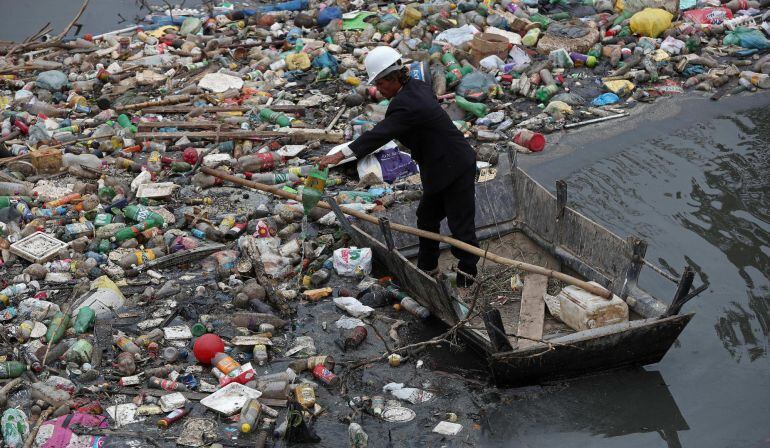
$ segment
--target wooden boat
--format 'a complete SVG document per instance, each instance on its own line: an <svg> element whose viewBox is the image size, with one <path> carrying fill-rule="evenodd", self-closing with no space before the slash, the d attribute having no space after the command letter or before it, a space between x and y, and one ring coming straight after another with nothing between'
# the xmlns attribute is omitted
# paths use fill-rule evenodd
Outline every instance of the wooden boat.
<svg viewBox="0 0 770 448"><path fill-rule="evenodd" d="M586 280L597 282L624 300L629 306L629 321L581 331L574 331L548 314L531 315L531 305L542 301L542 295L534 300L526 298L497 307L503 329L479 317L465 321L458 331L466 341L487 358L495 381L500 384L523 385L627 366L656 363L662 358L693 316L689 313L679 314L683 304L705 289L705 285L691 292L693 272L687 267L679 280L644 260L647 243L635 237L624 239L572 209L566 206L566 183L558 182L555 196L515 165L515 153L502 153L493 179L476 185L477 207L476 219L478 239L488 241L490 252L555 269ZM417 237L390 231L389 222L415 226L416 203L396 205L380 218L379 226L365 222L349 223L338 207L333 206L341 224L359 247L371 247L376 260L384 265L410 295L444 323L450 327L463 320L470 307L469 299L462 299L446 278L439 281L418 269L409 259L417 250ZM645 266L651 266L654 274L666 277L676 283L676 292L669 306L639 288L638 281L640 273ZM538 338L523 339L523 330L529 330L534 319L534 327L540 326L543 335ZM498 339L503 332L507 341Z"/></svg>

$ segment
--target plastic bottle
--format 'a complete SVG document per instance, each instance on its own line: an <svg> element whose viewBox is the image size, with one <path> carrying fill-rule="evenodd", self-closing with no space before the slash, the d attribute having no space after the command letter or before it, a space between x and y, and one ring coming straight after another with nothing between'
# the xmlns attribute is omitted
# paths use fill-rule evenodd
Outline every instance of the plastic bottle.
<svg viewBox="0 0 770 448"><path fill-rule="evenodd" d="M421 319L427 319L430 315L430 311L426 308L418 303L410 297L404 297L401 301L401 306L409 312L415 316L419 317Z"/></svg>
<svg viewBox="0 0 770 448"><path fill-rule="evenodd" d="M461 67L452 53L448 52L441 57L442 62L443 62L447 69L446 75L446 79L447 83L451 84L461 80L463 75L461 71Z"/></svg>
<svg viewBox="0 0 770 448"><path fill-rule="evenodd" d="M743 71L740 73L740 77L748 81L753 85L760 88L765 89L770 89L770 74L751 72L753 71Z"/></svg>
<svg viewBox="0 0 770 448"><path fill-rule="evenodd" d="M151 228L162 227L153 219L149 219L135 225L123 228L116 232L110 239L113 242L119 244L132 238L136 237L143 232Z"/></svg>
<svg viewBox="0 0 770 448"><path fill-rule="evenodd" d="M316 402L316 398L315 391L311 385L307 384L298 384L294 389L294 393L296 401L302 406L306 409L310 409L314 406Z"/></svg>
<svg viewBox="0 0 770 448"><path fill-rule="evenodd" d="M734 12L742 10L753 9L760 9L760 2L751 0L732 0L722 5L722 6L727 8Z"/></svg>
<svg viewBox="0 0 770 448"><path fill-rule="evenodd" d="M261 366L265 365L268 360L267 346L263 344L256 344L254 347L252 352L253 356L253 361L257 363L260 367Z"/></svg>
<svg viewBox="0 0 770 448"><path fill-rule="evenodd" d="M253 172L272 171L284 161L284 158L275 153L269 152L265 153L247 155L240 158L237 163L238 167L241 172Z"/></svg>
<svg viewBox="0 0 770 448"><path fill-rule="evenodd" d="M351 422L348 431L350 447L353 448L368 448L368 436L359 423Z"/></svg>
<svg viewBox="0 0 770 448"><path fill-rule="evenodd" d="M143 334L137 337L134 341L135 344L140 347L146 347L151 342L155 342L159 341L164 338L164 333L162 329L156 328L146 334Z"/></svg>
<svg viewBox="0 0 770 448"><path fill-rule="evenodd" d="M155 388L164 390L169 391L189 391L186 385L178 382L166 379L155 377L149 377L148 380L148 385Z"/></svg>
<svg viewBox="0 0 770 448"><path fill-rule="evenodd" d="M164 249L160 248L152 248L154 249L137 250L130 254L124 256L116 263L125 269L135 266L139 266L149 261L155 260L157 258L166 254Z"/></svg>
<svg viewBox="0 0 770 448"><path fill-rule="evenodd" d="M534 47L537 43L540 36L541 32L540 28L533 28L528 30L525 35L522 39L522 44L529 47Z"/></svg>
<svg viewBox="0 0 770 448"><path fill-rule="evenodd" d="M66 195L56 200L50 201L43 205L47 208L55 208L59 206L64 205L76 200L81 199L81 195L78 193L71 193L73 194Z"/></svg>
<svg viewBox="0 0 770 448"><path fill-rule="evenodd" d="M559 88L557 85L553 84L539 87L535 93L535 97L538 101L542 102L546 102L554 95L558 92Z"/></svg>
<svg viewBox="0 0 770 448"><path fill-rule="evenodd" d="M28 290L28 286L22 282L18 284L10 285L0 291L0 301L7 306L10 305L10 298L20 295L24 293Z"/></svg>
<svg viewBox="0 0 770 448"><path fill-rule="evenodd" d="M284 113L274 111L268 108L262 108L259 112L259 116L261 121L267 122L278 125L281 127L287 127L291 125L291 121Z"/></svg>
<svg viewBox="0 0 770 448"><path fill-rule="evenodd" d="M241 410L239 421L240 431L244 433L249 433L254 427L260 416L262 408L261 404L257 399L251 398L246 403Z"/></svg>
<svg viewBox="0 0 770 448"><path fill-rule="evenodd" d="M462 96L456 95L455 98L456 104L463 110L476 116L480 118L486 116L488 113L488 109L486 105L482 103L477 103L471 102L467 100Z"/></svg>
<svg viewBox="0 0 770 448"><path fill-rule="evenodd" d="M180 420L190 413L191 407L184 407L173 411L164 417L158 420L157 426L162 429L168 428L172 424Z"/></svg>
<svg viewBox="0 0 770 448"><path fill-rule="evenodd" d="M322 171L317 169L311 170L305 180L304 187L302 191L302 199L303 209L306 216L310 214L311 210L317 205L324 193L325 189L326 181L328 177L328 166Z"/></svg>
<svg viewBox="0 0 770 448"><path fill-rule="evenodd" d="M122 351L127 352L133 354L139 354L141 351L140 347L135 344L132 340L123 334L118 334L113 337L113 341L115 345L119 347Z"/></svg>
<svg viewBox="0 0 770 448"><path fill-rule="evenodd" d="M60 341L63 336L70 325L70 316L65 314L61 312L59 312L54 315L50 324L49 324L45 339L47 343L48 342L56 343Z"/></svg>
<svg viewBox="0 0 770 448"><path fill-rule="evenodd" d="M16 378L20 376L27 371L27 365L23 363L16 361L6 361L4 362L0 362L0 379Z"/></svg>
<svg viewBox="0 0 770 448"><path fill-rule="evenodd" d="M164 226L165 222L164 218L159 214L154 212L148 208L142 205L130 205L124 208L124 215L128 218L132 220L137 222L141 222L149 219L153 219L160 226Z"/></svg>
<svg viewBox="0 0 770 448"><path fill-rule="evenodd" d="M86 305L79 309L74 322L73 327L77 334L81 334L87 332L94 323L95 319L95 312L91 307Z"/></svg>

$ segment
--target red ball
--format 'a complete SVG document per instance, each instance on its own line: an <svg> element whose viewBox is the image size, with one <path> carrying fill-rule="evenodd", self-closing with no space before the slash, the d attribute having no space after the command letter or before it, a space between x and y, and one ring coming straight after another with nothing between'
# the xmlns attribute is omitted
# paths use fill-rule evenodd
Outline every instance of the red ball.
<svg viewBox="0 0 770 448"><path fill-rule="evenodd" d="M206 364L210 364L212 359L216 353L224 352L224 344L222 340L217 334L208 333L199 337L194 344L193 351L196 358L199 362Z"/></svg>
<svg viewBox="0 0 770 448"><path fill-rule="evenodd" d="M188 163L192 165L195 165L198 159L198 153L196 149L191 147L187 147L183 152L183 160Z"/></svg>

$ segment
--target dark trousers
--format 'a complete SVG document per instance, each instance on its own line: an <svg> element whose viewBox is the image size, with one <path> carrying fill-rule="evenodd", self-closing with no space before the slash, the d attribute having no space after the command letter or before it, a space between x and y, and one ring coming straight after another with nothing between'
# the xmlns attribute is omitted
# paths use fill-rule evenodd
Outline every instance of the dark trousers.
<svg viewBox="0 0 770 448"><path fill-rule="evenodd" d="M479 247L475 232L475 171L470 169L468 174L463 174L446 188L436 193L428 195L423 195L417 210L417 225L419 229L439 233L441 221L446 217L448 226L454 238L474 246ZM429 239L419 238L418 268L424 271L431 271L437 267L440 253L439 242ZM459 249L452 247L452 254L459 260L458 269L464 272L475 276L477 272L477 264L479 257Z"/></svg>

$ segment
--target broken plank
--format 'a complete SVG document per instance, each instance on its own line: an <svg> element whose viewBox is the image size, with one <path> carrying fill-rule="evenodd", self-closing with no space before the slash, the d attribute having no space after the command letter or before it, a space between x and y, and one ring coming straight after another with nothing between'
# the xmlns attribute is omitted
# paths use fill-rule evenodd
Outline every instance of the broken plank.
<svg viewBox="0 0 770 448"><path fill-rule="evenodd" d="M144 113L165 114L178 114L187 113L193 110L199 110L205 113L228 112L247 112L253 109L259 109L259 106L210 106L196 107L191 105L175 106L163 106L159 105L144 109ZM277 112L284 112L304 114L307 106L289 105L271 105L270 109Z"/></svg>
<svg viewBox="0 0 770 448"><path fill-rule="evenodd" d="M192 129L196 128L207 129L216 129L224 126L226 131L233 127L224 123L205 121L159 121L157 122L142 122L137 124L137 128L141 129L144 128L161 128L166 127L185 128Z"/></svg>
<svg viewBox="0 0 770 448"><path fill-rule="evenodd" d="M528 339L518 339L518 349L524 349L538 343L529 339L542 340L543 334L545 303L543 298L547 289L548 279L546 276L537 274L528 274L525 278L522 292L521 307L517 335L528 338Z"/></svg>
<svg viewBox="0 0 770 448"><path fill-rule="evenodd" d="M259 131L245 130L223 131L219 132L215 131L168 132L137 132L134 136L135 139L178 139L184 137L192 139L263 139L270 138L291 137L292 141L299 142L313 140L319 140L330 143L341 143L345 135L341 132L328 132L323 129L312 129L298 128L275 131Z"/></svg>

